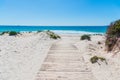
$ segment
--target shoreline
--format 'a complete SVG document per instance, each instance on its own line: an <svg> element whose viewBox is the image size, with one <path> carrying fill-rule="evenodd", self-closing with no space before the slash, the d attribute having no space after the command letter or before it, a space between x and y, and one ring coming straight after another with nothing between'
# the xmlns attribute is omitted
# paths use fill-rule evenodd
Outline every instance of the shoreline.
<svg viewBox="0 0 120 80"><path fill-rule="evenodd" d="M14 31L21 32L19 31L25 32L25 31L29 32L36 31L44 31L48 30L61 33L78 33L76 34L81 33L92 33L90 34L95 33L101 33L99 34L103 33L102 34L106 32L107 28L107 26L76 26L78 27L72 26L40 26L38 27L34 26L30 27L32 26L25 27L27 26L19 26L21 27L13 26L7 26L9 27L5 26L7 27L3 26L0 26L0 32L7 31Z"/></svg>
<svg viewBox="0 0 120 80"><path fill-rule="evenodd" d="M51 31L57 34L58 34L62 35L60 34L64 35L63 34L67 35L65 34L78 35L82 35L86 34L91 35L105 35L107 33L103 32L93 32L81 31L67 30L39 30L37 31L16 31L14 32L27 33L35 33L39 32L37 33L42 32ZM11 32L9 31L1 31L0 33L5 32Z"/></svg>

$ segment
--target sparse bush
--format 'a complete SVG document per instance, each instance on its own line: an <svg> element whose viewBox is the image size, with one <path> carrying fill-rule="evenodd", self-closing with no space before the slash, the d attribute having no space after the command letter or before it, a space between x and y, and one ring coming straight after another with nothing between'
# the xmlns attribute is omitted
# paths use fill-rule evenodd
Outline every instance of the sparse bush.
<svg viewBox="0 0 120 80"><path fill-rule="evenodd" d="M90 35L82 35L81 38L81 40L89 40L90 42L91 38Z"/></svg>
<svg viewBox="0 0 120 80"><path fill-rule="evenodd" d="M5 33L9 33L9 31L5 31L0 34L0 35L4 35Z"/></svg>
<svg viewBox="0 0 120 80"><path fill-rule="evenodd" d="M117 41L119 37L120 39L120 20L118 20L110 24L110 26L109 26L106 34L107 34L106 38L106 42L105 43L108 51L112 51L114 46L115 46L115 45Z"/></svg>
<svg viewBox="0 0 120 80"><path fill-rule="evenodd" d="M110 26L108 28L107 34L111 34L109 35L113 36L115 35L119 37L120 35L120 20L118 20L110 24Z"/></svg>
<svg viewBox="0 0 120 80"><path fill-rule="evenodd" d="M98 61L98 57L96 56L94 56L90 59L91 63L96 63Z"/></svg>
<svg viewBox="0 0 120 80"><path fill-rule="evenodd" d="M1 32L0 35L8 34L10 35L14 35L17 34L15 33L20 34L19 32L11 31L3 31L5 32Z"/></svg>
<svg viewBox="0 0 120 80"><path fill-rule="evenodd" d="M100 65L100 63L98 63L98 59L99 60L103 62L104 60L107 65L107 62L105 58L96 56L93 56L90 60L90 61L92 64L97 63Z"/></svg>
<svg viewBox="0 0 120 80"><path fill-rule="evenodd" d="M102 61L102 62L106 60L105 58L101 57L98 58Z"/></svg>
<svg viewBox="0 0 120 80"><path fill-rule="evenodd" d="M98 58L103 62L103 61L107 64L108 64L105 58L101 57Z"/></svg>
<svg viewBox="0 0 120 80"><path fill-rule="evenodd" d="M99 40L98 43L99 45L102 44Z"/></svg>
<svg viewBox="0 0 120 80"><path fill-rule="evenodd" d="M52 32L48 30L47 33L50 37L50 38L55 39L60 39L61 37L53 32Z"/></svg>
<svg viewBox="0 0 120 80"><path fill-rule="evenodd" d="M14 31L10 31L9 34L9 36L14 36L18 34L18 33Z"/></svg>
<svg viewBox="0 0 120 80"><path fill-rule="evenodd" d="M57 36L53 34L50 34L50 38L57 39Z"/></svg>

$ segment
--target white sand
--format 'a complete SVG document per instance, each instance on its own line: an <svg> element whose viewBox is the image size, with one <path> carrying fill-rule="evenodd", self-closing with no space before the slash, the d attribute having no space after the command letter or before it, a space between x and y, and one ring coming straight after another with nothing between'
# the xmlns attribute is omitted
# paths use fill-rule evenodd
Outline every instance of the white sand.
<svg viewBox="0 0 120 80"><path fill-rule="evenodd" d="M39 70L41 65L43 61L46 56L47 52L48 52L49 48L53 42L54 41L50 40L48 36L44 33L38 33L40 34L32 33L25 33L22 35L20 35L16 37L12 36L8 36L6 35L0 36L0 80L34 80L35 76L36 76L36 72Z"/></svg>
<svg viewBox="0 0 120 80"><path fill-rule="evenodd" d="M92 36L92 40L90 41L79 41L75 43L77 44L75 44L78 48L80 51L81 52L83 52L83 54L82 54L87 65L88 63L89 67L91 67L93 73L97 80L120 80L120 52L116 53L118 54L113 57L113 52L109 53L105 51L105 37L103 36L96 35L98 36ZM90 63L90 59L92 56L96 56L95 55L99 57L103 57L106 58L108 65L107 63L107 66L105 62L100 62L102 61L98 62L102 65L98 65L98 63L92 64ZM103 44L98 45L98 41L99 41Z"/></svg>
<svg viewBox="0 0 120 80"><path fill-rule="evenodd" d="M34 80L36 76L36 75L40 68L43 61L44 60L51 45L54 41L49 39L49 38L46 34L42 33L37 34L35 33L24 33L24 35L20 35L17 37L10 37L6 35L4 36L0 36L0 80ZM85 40L83 41L80 40L80 36L78 35L71 35L65 34L67 35L61 35L63 40L64 38L66 42L70 41L73 44L78 48L81 55L82 55L85 62L92 70L92 72L96 78L98 80L120 80L120 56L118 53L116 56L112 57L113 53L114 52L108 53L105 51L105 46L104 41L105 43L105 37L100 35L92 36L92 40L90 41ZM101 65L96 64L98 63L92 64L91 65L90 58L95 55L105 57L108 63L108 65L107 66L104 62L100 62ZM98 41L99 41L103 44L98 45Z"/></svg>

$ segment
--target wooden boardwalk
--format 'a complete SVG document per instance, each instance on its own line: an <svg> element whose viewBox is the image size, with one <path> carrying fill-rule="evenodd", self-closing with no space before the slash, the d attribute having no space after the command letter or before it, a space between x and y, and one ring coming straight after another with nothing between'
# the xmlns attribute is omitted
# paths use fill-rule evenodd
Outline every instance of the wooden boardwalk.
<svg viewBox="0 0 120 80"><path fill-rule="evenodd" d="M61 40L61 41L58 42L52 45L52 47L51 47L49 52L46 58L43 63L42 67L41 68L38 72L37 77L36 75L36 80L96 80L94 76L93 76L90 68L86 65L82 56L78 50L73 44L69 42L65 42Z"/></svg>

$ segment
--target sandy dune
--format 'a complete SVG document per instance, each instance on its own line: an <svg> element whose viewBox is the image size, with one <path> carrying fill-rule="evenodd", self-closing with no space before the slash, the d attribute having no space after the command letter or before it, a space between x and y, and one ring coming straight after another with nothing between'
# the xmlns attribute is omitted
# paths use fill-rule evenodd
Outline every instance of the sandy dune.
<svg viewBox="0 0 120 80"><path fill-rule="evenodd" d="M44 33L37 34L33 33L31 34L25 33L21 36L16 36L18 37L10 36L0 36L0 80L33 80L36 74L36 73L39 69L49 49L49 48L51 45L53 41L49 39L49 37Z"/></svg>
<svg viewBox="0 0 120 80"><path fill-rule="evenodd" d="M79 80L80 77L83 80L84 80L84 76L88 77L87 76L91 77L91 73L93 78L96 80L120 80L120 63L119 59L120 57L119 53L117 54L113 57L113 52L109 53L108 54L105 50L105 43L104 45L105 37L103 36L98 35L94 36L91 36L92 41L83 40L85 41L80 40L80 35L75 35L67 34L61 35L62 39L60 40L52 40L44 33L23 33L25 34L21 35L15 37L6 35L0 36L0 80L36 80L36 78L40 72L40 70L48 71L48 72L42 72L47 75L48 73L49 75L48 76L52 78L59 76L59 75L62 76L66 75L66 78L64 77L58 77L63 79L64 80L68 79L71 80ZM96 64L98 63L92 64L91 65L90 58L95 55L105 57L108 63L108 65L107 66L104 62L100 62L101 65ZM85 67L78 67L84 64L90 69L87 70L90 70L90 74L82 75L85 73L76 74L78 73L76 73L72 75L69 73L63 73L66 71L82 71L80 70L87 68ZM64 71L64 72L58 73L49 73L49 71L49 70ZM70 63L66 61L73 61L79 59L77 58L81 59L79 63ZM67 49L72 50L69 55L63 53L67 53ZM53 63L54 61L56 64L52 64L51 62L54 57ZM59 63L63 61L65 63L57 64ZM98 44L98 42L99 41L103 44ZM48 61L50 66L46 66L47 63L48 65ZM55 45L51 48L49 48L53 45L51 44ZM56 49L55 52L52 50ZM42 77L43 80L46 78ZM78 78L74 77L77 76L78 76ZM75 53L76 55L72 54ZM67 67L65 66L70 65ZM54 43L56 42L57 44ZM87 79L90 80L92 79ZM77 48L77 52L76 50Z"/></svg>

